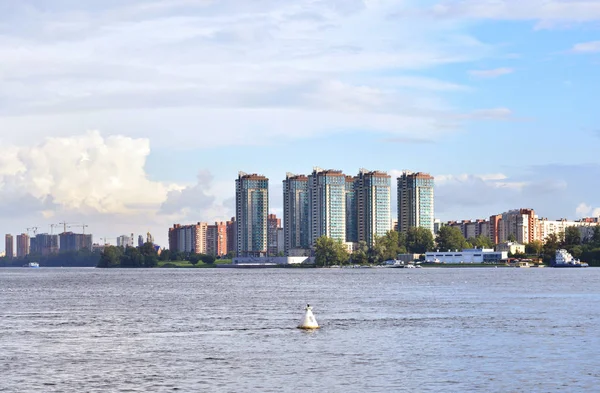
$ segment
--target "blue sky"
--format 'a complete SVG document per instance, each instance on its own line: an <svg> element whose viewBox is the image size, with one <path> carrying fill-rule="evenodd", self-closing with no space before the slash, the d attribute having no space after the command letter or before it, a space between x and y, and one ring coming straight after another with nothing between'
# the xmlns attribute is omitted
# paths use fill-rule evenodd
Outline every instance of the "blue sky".
<svg viewBox="0 0 600 393"><path fill-rule="evenodd" d="M443 220L486 217L512 208L531 207L548 218L600 215L600 159L596 153L600 143L600 120L596 97L600 79L600 2L592 0L476 0L352 0L244 1L240 0L0 1L0 171L1 231L15 234L35 225L47 232L49 224L61 221L86 222L98 238L151 231L160 243L166 243L166 228L175 222L220 221L233 215L234 180L238 171L265 173L271 180L271 211L281 214L281 182L286 172L309 173L313 166L341 169L353 175L362 167L398 174L402 170L426 171L436 176L436 215Z"/></svg>

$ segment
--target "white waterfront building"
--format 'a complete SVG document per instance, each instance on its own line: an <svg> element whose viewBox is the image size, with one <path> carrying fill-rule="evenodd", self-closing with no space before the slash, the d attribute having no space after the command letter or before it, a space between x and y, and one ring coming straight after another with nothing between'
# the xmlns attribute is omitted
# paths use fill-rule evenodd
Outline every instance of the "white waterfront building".
<svg viewBox="0 0 600 393"><path fill-rule="evenodd" d="M445 251L427 252L425 255L425 261L432 263L444 263L448 264L469 263L493 263L508 259L508 253L504 251L498 252L491 249L464 249L461 251Z"/></svg>

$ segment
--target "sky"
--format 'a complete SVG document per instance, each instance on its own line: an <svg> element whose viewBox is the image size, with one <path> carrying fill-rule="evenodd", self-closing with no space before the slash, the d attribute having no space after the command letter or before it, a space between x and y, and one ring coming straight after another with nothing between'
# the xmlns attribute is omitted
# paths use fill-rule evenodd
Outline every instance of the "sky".
<svg viewBox="0 0 600 393"><path fill-rule="evenodd" d="M264 174L270 179L270 211L282 215L281 183L287 172L309 174L315 166L356 174L360 168L386 171L395 177L404 170L428 172L435 176L435 212L442 221L482 218L515 208L534 208L538 215L552 219L600 216L600 114L597 97L600 80L600 1L594 0L253 0L0 0L0 232L16 234L35 227L38 233L54 231L53 223L87 224L96 242L115 243L117 235L152 233L159 244L166 245L169 225L226 220L234 215L234 183L239 171ZM395 214L395 187L391 203Z"/></svg>

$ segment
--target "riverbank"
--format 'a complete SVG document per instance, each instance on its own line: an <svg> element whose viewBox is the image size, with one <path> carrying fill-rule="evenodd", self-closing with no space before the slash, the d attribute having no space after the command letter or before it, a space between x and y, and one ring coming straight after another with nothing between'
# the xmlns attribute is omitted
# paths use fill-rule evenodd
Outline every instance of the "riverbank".
<svg viewBox="0 0 600 393"><path fill-rule="evenodd" d="M219 265L229 264L233 263L231 259L221 259L216 261L212 264L207 264L203 262L199 262L195 265L187 261L159 261L157 267L160 268L215 268Z"/></svg>

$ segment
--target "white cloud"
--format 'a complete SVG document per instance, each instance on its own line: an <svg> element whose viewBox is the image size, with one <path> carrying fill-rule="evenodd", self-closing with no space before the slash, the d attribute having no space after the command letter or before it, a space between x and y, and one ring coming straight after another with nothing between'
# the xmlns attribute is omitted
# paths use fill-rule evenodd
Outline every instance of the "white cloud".
<svg viewBox="0 0 600 393"><path fill-rule="evenodd" d="M47 139L35 146L17 147L13 146L8 149L9 154L2 157L0 180L0 196L9 193L29 196L62 209L101 213L129 213L141 208L156 206L166 198L167 187L162 184L148 180L144 171L146 158L150 151L148 140L116 136L104 138L97 132L88 132L87 134L68 138L55 137Z"/></svg>
<svg viewBox="0 0 600 393"><path fill-rule="evenodd" d="M600 20L600 3L595 0L518 0L448 0L437 3L430 8L431 15L442 18L461 18L507 20L525 20L538 21L537 28L550 28L560 24L590 22Z"/></svg>
<svg viewBox="0 0 600 393"><path fill-rule="evenodd" d="M9 228L5 222L2 229L9 233L21 230L26 220L44 229L50 224L62 220L69 222L86 222L96 235L128 233L139 230L142 234L151 229L161 243L165 245L166 229L173 222L188 222L222 220L230 217L232 213L231 202L215 191L210 172L201 171L195 185L167 184L149 179L145 169L146 160L150 152L149 140L118 136L103 137L99 132L92 131L85 134L68 137L57 137L47 138L33 146L4 146L5 153L0 158L0 212L4 218L18 221L19 228Z"/></svg>
<svg viewBox="0 0 600 393"><path fill-rule="evenodd" d="M571 51L575 53L595 53L600 52L600 41L592 41L594 42L579 43L574 45Z"/></svg>
<svg viewBox="0 0 600 393"><path fill-rule="evenodd" d="M592 206L582 202L577 207L575 212L577 217L600 217L600 207L594 208Z"/></svg>
<svg viewBox="0 0 600 393"><path fill-rule="evenodd" d="M10 138L30 139L40 134L36 127L41 121L53 135L72 135L83 125L137 137L151 135L160 144L210 147L226 144L253 144L274 136L290 139L360 127L364 129L396 135L428 133L428 137L448 131L447 122L457 111L441 94L468 90L462 85L414 74L425 69L480 59L493 51L489 46L463 34L453 23L426 24L415 20L399 22L388 16L403 8L405 3L394 1L344 1L252 2L231 0L226 2L157 0L152 3L128 0L116 6L114 2L84 6L52 4L44 12L31 5L11 4L0 16L6 31L0 38L0 121L15 131ZM464 122L483 119L454 117L457 128Z"/></svg>
<svg viewBox="0 0 600 393"><path fill-rule="evenodd" d="M579 217L584 217L588 215L592 210L592 207L582 202L582 203L579 204L576 209L576 215Z"/></svg>
<svg viewBox="0 0 600 393"><path fill-rule="evenodd" d="M473 70L469 71L469 74L474 77L479 78L495 78L504 75L510 74L514 72L514 69L510 68L495 68L497 69L483 70Z"/></svg>

